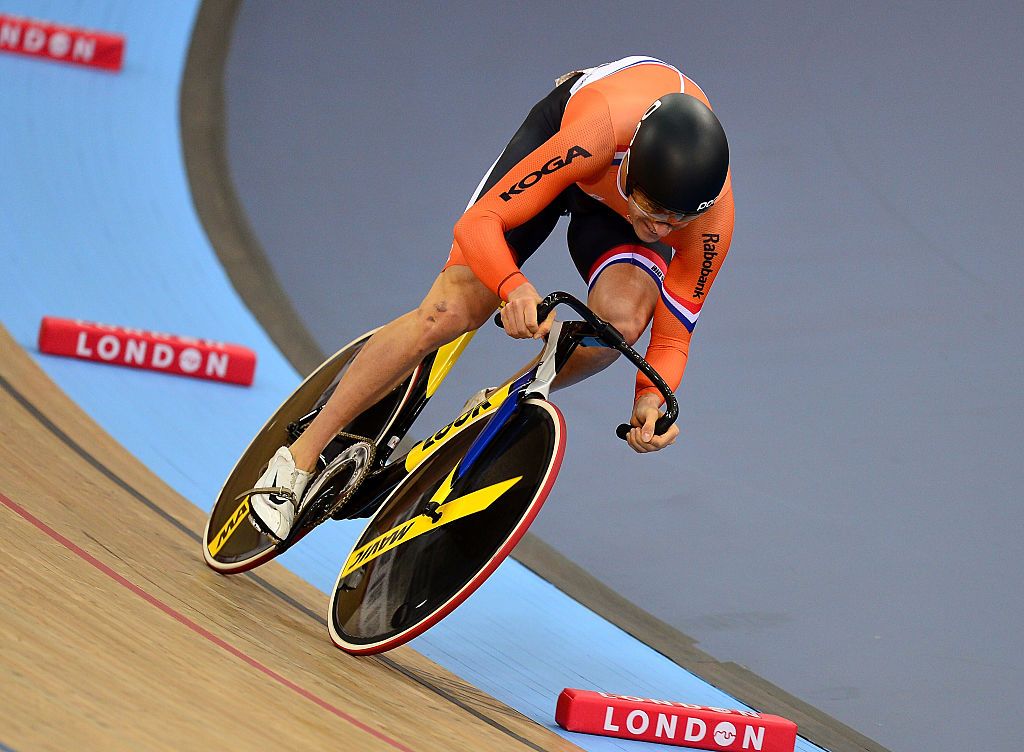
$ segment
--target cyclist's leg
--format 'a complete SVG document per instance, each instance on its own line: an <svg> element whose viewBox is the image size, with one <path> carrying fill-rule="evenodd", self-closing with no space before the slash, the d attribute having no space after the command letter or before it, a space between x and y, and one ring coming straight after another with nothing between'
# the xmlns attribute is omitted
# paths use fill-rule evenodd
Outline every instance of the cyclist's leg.
<svg viewBox="0 0 1024 752"><path fill-rule="evenodd" d="M651 321L660 293L654 270L658 269L663 277L671 257L671 248L660 243L641 243L627 220L580 191L573 194L569 201L572 217L568 232L569 251L581 275L589 283L588 307L619 330L629 344L634 344L644 332ZM618 352L607 348L579 348L559 373L553 385L557 389L576 383L604 369L617 358Z"/></svg>
<svg viewBox="0 0 1024 752"><path fill-rule="evenodd" d="M644 332L651 321L659 293L658 287L647 273L632 265L623 263L611 266L601 273L588 295L588 307L619 330L630 345L634 344ZM578 348L559 372L551 388L555 390L572 385L604 369L616 360L619 352L605 347Z"/></svg>
<svg viewBox="0 0 1024 752"><path fill-rule="evenodd" d="M299 469L313 468L319 454L339 429L396 385L431 351L466 332L479 327L500 302L475 276L466 264L459 247L455 243L445 268L418 309L400 317L384 327L364 346L322 411L290 449ZM502 153L477 187L470 200L470 206L520 161L557 131L575 77L570 77L535 105ZM563 211L563 203L560 196L534 218L505 234L521 266L550 233Z"/></svg>
<svg viewBox="0 0 1024 752"><path fill-rule="evenodd" d="M296 466L301 469L312 469L320 453L340 429L403 380L424 357L434 350L466 332L479 327L490 315L499 303L497 297L479 281L467 266L448 266L435 280L430 290L418 308L403 315L386 325L371 338L356 357L321 412L291 447Z"/></svg>

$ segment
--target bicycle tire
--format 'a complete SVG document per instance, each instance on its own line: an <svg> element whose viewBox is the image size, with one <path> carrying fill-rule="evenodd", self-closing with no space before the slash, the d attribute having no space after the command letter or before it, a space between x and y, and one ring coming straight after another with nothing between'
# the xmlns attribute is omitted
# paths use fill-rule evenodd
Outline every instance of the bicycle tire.
<svg viewBox="0 0 1024 752"><path fill-rule="evenodd" d="M277 448L290 442L288 425L316 407L333 391L342 373L376 330L373 330L350 342L329 358L303 381L299 386L278 408L252 440L228 476L209 514L203 536L203 558L209 567L223 574L234 574L248 571L275 557L280 551L274 540L254 529L248 520L247 500L239 501L237 497L252 486Z"/></svg>
<svg viewBox="0 0 1024 752"><path fill-rule="evenodd" d="M545 501L560 467L565 445L565 423L557 407L543 399L527 399L497 432L468 471L451 485L439 522L433 523L419 511L447 480L473 441L490 421L472 424L426 459L394 490L360 536L345 563L352 565L362 555L370 557L350 570L341 569L332 594L328 622L332 642L343 651L358 655L378 653L398 647L438 623L469 597L487 579L521 539ZM397 534L409 524L419 525L390 548L376 543ZM462 515L459 511L475 507L467 500L488 501L486 506Z"/></svg>

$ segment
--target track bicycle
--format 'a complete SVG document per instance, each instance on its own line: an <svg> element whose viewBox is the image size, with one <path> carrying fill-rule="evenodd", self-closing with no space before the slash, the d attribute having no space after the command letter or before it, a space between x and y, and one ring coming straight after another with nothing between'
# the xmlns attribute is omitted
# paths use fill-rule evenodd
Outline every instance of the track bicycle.
<svg viewBox="0 0 1024 752"><path fill-rule="evenodd" d="M657 420L656 433L663 434L679 415L675 396L657 373L613 327L568 293L554 292L538 306L538 321L559 305L569 306L582 320L555 321L538 361L526 373L502 385L397 459L390 460L392 453L469 342L472 331L427 356L401 384L346 426L324 450L290 535L280 543L257 531L248 519L248 488L278 447L297 438L326 402L349 364L373 332L349 343L308 377L274 414L235 465L211 512L203 538L206 564L225 575L246 571L282 553L327 519L371 518L342 565L331 598L328 623L333 644L352 654L380 653L403 644L443 619L479 587L516 546L543 505L560 468L566 437L565 419L547 397L556 374L579 345L615 348L652 381L665 398L666 412ZM623 423L616 431L622 439L631 427Z"/></svg>

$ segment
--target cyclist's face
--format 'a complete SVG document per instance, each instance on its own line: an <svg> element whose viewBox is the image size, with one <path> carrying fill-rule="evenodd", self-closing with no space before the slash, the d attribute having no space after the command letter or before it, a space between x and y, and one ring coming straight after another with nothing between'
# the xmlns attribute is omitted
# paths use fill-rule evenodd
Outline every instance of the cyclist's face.
<svg viewBox="0 0 1024 752"><path fill-rule="evenodd" d="M659 240L674 231L692 222L699 215L693 214L675 214L666 212L648 199L638 190L634 189L629 197L628 206L629 219L639 239L645 242L653 242Z"/></svg>

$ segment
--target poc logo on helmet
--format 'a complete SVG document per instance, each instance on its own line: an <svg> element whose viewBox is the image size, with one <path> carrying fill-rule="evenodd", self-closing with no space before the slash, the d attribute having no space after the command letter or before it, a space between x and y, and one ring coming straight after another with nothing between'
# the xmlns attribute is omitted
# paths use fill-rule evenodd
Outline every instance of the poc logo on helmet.
<svg viewBox="0 0 1024 752"><path fill-rule="evenodd" d="M716 199L711 199L713 200L706 201L700 204L697 209L697 213L702 212L714 205Z"/></svg>

